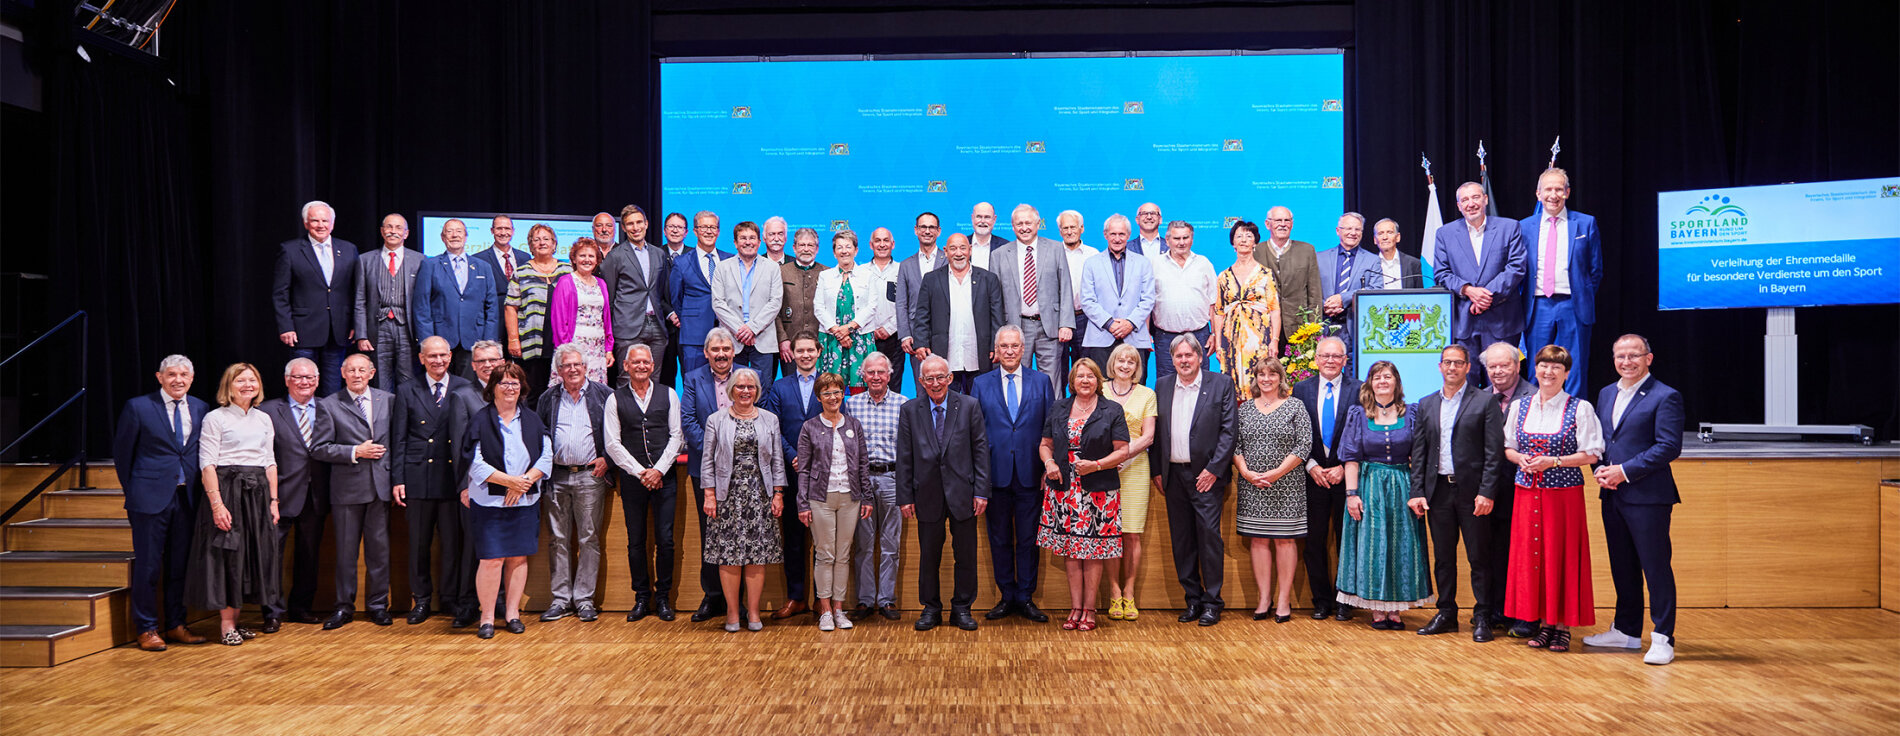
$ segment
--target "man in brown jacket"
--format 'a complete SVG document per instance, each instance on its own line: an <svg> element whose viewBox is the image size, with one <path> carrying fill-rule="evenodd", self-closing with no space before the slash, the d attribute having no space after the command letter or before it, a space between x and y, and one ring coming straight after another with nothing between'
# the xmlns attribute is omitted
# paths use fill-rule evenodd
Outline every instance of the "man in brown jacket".
<svg viewBox="0 0 1900 736"><path fill-rule="evenodd" d="M1272 272L1278 289L1282 319L1282 335L1291 335L1307 322L1321 318L1322 288L1315 249L1310 243L1290 239L1294 216L1285 206L1274 206L1267 213L1268 240L1254 251L1255 259Z"/></svg>
<svg viewBox="0 0 1900 736"><path fill-rule="evenodd" d="M814 297L820 273L828 267L816 262L819 240L816 231L810 228L799 228L793 237L794 258L788 260L780 266L783 286L783 301L777 324L780 341L779 366L783 372L789 373L793 337L806 332L817 334L820 330L815 314Z"/></svg>

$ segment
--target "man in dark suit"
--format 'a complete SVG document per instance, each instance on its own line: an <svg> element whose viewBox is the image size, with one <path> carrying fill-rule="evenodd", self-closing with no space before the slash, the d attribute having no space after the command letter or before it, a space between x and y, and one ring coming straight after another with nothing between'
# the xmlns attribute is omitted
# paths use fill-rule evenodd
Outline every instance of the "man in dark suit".
<svg viewBox="0 0 1900 736"><path fill-rule="evenodd" d="M338 628L354 620L359 544L364 553L367 576L366 606L372 621L381 627L393 623L388 608L390 592L390 564L388 506L393 497L390 447L394 395L368 385L376 370L367 356L356 353L344 361L344 390L323 399L313 456L332 465L330 497L335 524L334 588L337 594L336 611L322 624L325 630Z"/></svg>
<svg viewBox="0 0 1900 736"><path fill-rule="evenodd" d="M1457 188L1457 205L1464 219L1442 226L1434 235L1434 277L1440 287L1453 291L1452 338L1475 354L1494 341L1516 343L1525 326L1523 283L1527 267L1524 242L1516 220L1486 216L1488 198L1482 185L1468 181Z"/></svg>
<svg viewBox="0 0 1900 736"><path fill-rule="evenodd" d="M1043 495L1039 450L1045 421L1053 399L1053 390L1040 374L1028 374L1023 364L1024 342L1021 327L1007 324L998 331L994 342L999 366L975 379L972 396L982 410L990 451L991 511L986 522L995 577L1002 599L984 618L994 620L1016 613L1040 624L1049 619L1032 601L1037 586L1039 554L1036 542Z"/></svg>
<svg viewBox="0 0 1900 736"><path fill-rule="evenodd" d="M1428 284L1424 281L1420 259L1399 251L1398 246L1402 238L1398 225L1394 220L1385 217L1374 226L1375 240L1378 252L1378 260L1374 262L1377 271L1366 275L1363 287L1373 289L1400 289L1425 288Z"/></svg>
<svg viewBox="0 0 1900 736"><path fill-rule="evenodd" d="M948 259L938 245L941 230L939 218L934 213L924 212L915 217L914 230L918 245L917 251L900 262L895 293L892 297L895 303L896 333L903 354L912 356L913 373L920 364L916 349L922 345L911 335L915 309L924 275L948 266ZM901 391L904 360L900 357L893 359L893 390Z"/></svg>
<svg viewBox="0 0 1900 736"><path fill-rule="evenodd" d="M1525 333L1522 348L1527 354L1552 343L1568 349L1576 366L1587 366L1591 329L1596 320L1595 296L1602 279L1602 258L1600 234L1593 216L1567 209L1570 185L1566 171L1551 167L1538 180L1537 197L1541 205L1539 213L1519 222L1527 247L1527 288ZM1574 396L1584 395L1587 369L1572 370L1565 383L1565 391Z"/></svg>
<svg viewBox="0 0 1900 736"><path fill-rule="evenodd" d="M1611 629L1584 639L1589 646L1636 648L1641 646L1644 580L1648 586L1650 612L1654 627L1645 662L1657 666L1673 661L1676 640L1674 634L1676 595L1669 528L1673 506L1681 501L1669 464L1680 455L1684 421L1684 403L1680 393L1649 375L1653 358L1647 338L1628 333L1613 343L1613 354L1620 381L1601 390L1595 407L1607 435L1605 454L1594 473L1600 485L1605 540L1617 596L1615 617Z"/></svg>
<svg viewBox="0 0 1900 736"><path fill-rule="evenodd" d="M731 404L725 389L731 379L737 343L724 328L715 327L702 334L705 363L687 372L682 378L681 403L682 415L681 422L687 456L686 469L693 487L700 532L703 540L707 522L704 512L704 488L699 478L704 441L704 424L711 416ZM726 605L717 566L702 562L699 575L704 597L690 619L696 623L725 615ZM681 267L694 268L689 258Z"/></svg>
<svg viewBox="0 0 1900 736"><path fill-rule="evenodd" d="M474 260L483 262L495 276L492 284L498 305L505 301L514 280L515 269L533 258L529 252L513 247L511 243L514 230L512 219L507 215L497 215L492 219L490 230L492 238L492 246L473 255ZM491 331L483 335L482 339L502 339L501 326L499 318Z"/></svg>
<svg viewBox="0 0 1900 736"><path fill-rule="evenodd" d="M925 358L920 368L925 395L907 402L900 411L896 442L897 470L896 501L904 517L919 520L919 601L925 607L914 628L924 632L941 624L943 607L939 577L947 524L954 557L954 584L952 600L952 622L963 631L979 627L970 610L976 595L976 517L984 513L991 490L989 453L983 414L974 399L950 389L952 374L948 362L938 355Z"/></svg>
<svg viewBox="0 0 1900 736"><path fill-rule="evenodd" d="M1318 621L1330 615L1341 621L1351 620L1351 607L1336 602L1337 591L1334 585L1334 539L1338 536L1345 514L1344 468L1337 454L1348 408L1358 401L1360 381L1344 372L1347 355L1345 343L1336 337L1326 337L1317 342L1315 353L1318 374L1295 385L1294 394L1306 409L1313 434L1311 453L1306 464L1308 529L1304 550L1305 566L1314 607L1313 618Z"/></svg>
<svg viewBox="0 0 1900 736"><path fill-rule="evenodd" d="M495 339L501 320L501 302L491 285L499 278L492 266L465 254L466 228L460 220L451 219L445 223L441 235L447 252L427 260L418 273L412 303L414 334L420 338L442 336L450 343L452 351L451 372L462 374L469 370L473 346L478 342Z"/></svg>
<svg viewBox="0 0 1900 736"><path fill-rule="evenodd" d="M287 601L266 602L264 632L274 634L284 620L311 625L322 622L313 613L323 532L328 509L329 465L312 458L321 408L316 393L318 382L317 365L308 359L296 358L285 366L286 397L267 400L258 407L272 418L280 504L277 539L280 550L294 533L294 553Z"/></svg>
<svg viewBox="0 0 1900 736"><path fill-rule="evenodd" d="M1001 283L994 274L971 264L969 240L960 234L951 234L943 250L949 261L948 267L927 273L922 280L917 301L913 308L911 332L917 360L936 354L945 358L955 377L957 391L967 392L975 376L993 366L993 341L996 330L1005 324Z"/></svg>
<svg viewBox="0 0 1900 736"><path fill-rule="evenodd" d="M1463 346L1453 344L1442 350L1439 368L1444 381L1442 389L1419 400L1410 466L1412 482L1408 504L1415 513L1426 513L1431 538L1439 612L1418 633L1425 636L1458 631L1456 549L1462 531L1474 597L1473 641L1490 642L1497 612L1490 605L1505 582L1491 556L1494 528L1488 516L1493 509L1498 477L1503 467L1503 415L1497 404L1468 383L1470 358Z"/></svg>
<svg viewBox="0 0 1900 736"><path fill-rule="evenodd" d="M1175 567L1188 606L1178 620L1211 627L1219 622L1224 603L1221 596L1224 568L1221 514L1227 491L1235 441L1236 403L1234 382L1225 375L1203 370L1205 358L1200 341L1190 334L1179 337L1168 348L1176 373L1157 382L1156 440L1149 450L1155 488L1165 499Z"/></svg>
<svg viewBox="0 0 1900 736"><path fill-rule="evenodd" d="M635 344L647 345L655 356L665 353L668 337L664 316L672 312L665 289L667 260L664 249L645 243L645 213L636 206L628 204L622 211L622 225L630 240L607 254L601 265L600 274L607 282L614 329L614 342L619 348L623 364L626 350Z"/></svg>
<svg viewBox="0 0 1900 736"><path fill-rule="evenodd" d="M134 551L130 587L132 618L139 648L149 651L165 651L167 642L197 644L207 640L186 628L185 582L200 485L199 431L209 407L205 402L187 395L195 374L191 361L181 355L171 355L162 360L156 374L162 390L128 400L118 420L113 440L113 459L124 493L125 507L132 532ZM162 570L164 581L164 635L160 635L157 587Z"/></svg>
<svg viewBox="0 0 1900 736"><path fill-rule="evenodd" d="M402 215L392 213L383 218L380 231L383 247L358 257L355 276L354 329L358 351L371 354L376 366L378 387L390 391L415 374L415 350L417 342L410 308L416 277L425 261L421 253L402 246L410 231Z"/></svg>
<svg viewBox="0 0 1900 736"><path fill-rule="evenodd" d="M1487 391L1480 394L1499 407L1501 415L1508 416L1508 408L1514 401L1537 391L1532 383L1523 379L1523 355L1514 344L1494 341L1478 356L1490 384ZM1494 507L1489 515L1493 544L1490 554L1497 580L1509 581L1510 537L1515 494L1515 470L1510 466L1504 466L1498 475L1493 497ZM1504 615L1505 584L1493 586L1494 599L1490 603L1495 625L1505 628L1509 637L1528 638L1536 633L1534 622L1520 621Z"/></svg>
<svg viewBox="0 0 1900 736"><path fill-rule="evenodd" d="M679 329L681 373L689 373L709 362L703 350L704 336L719 323L712 306L712 278L720 261L735 257L733 253L718 250L719 217L711 211L701 211L694 216L694 232L698 243L696 247L675 258L668 270L666 293L672 310L667 319Z"/></svg>
<svg viewBox="0 0 1900 736"><path fill-rule="evenodd" d="M457 465L456 440L464 419L456 409L456 397L473 390L472 382L448 372L452 352L445 338L436 335L422 340L420 361L425 371L421 380L406 381L396 389L391 418L390 476L392 499L405 508L408 527L410 589L414 604L406 619L413 626L433 615L432 602L452 614L452 628L462 628L471 623L477 608L473 591L464 586L473 576L460 553L465 535L458 502L464 474ZM432 541L439 536L441 542L440 579L431 576Z"/></svg>
<svg viewBox="0 0 1900 736"><path fill-rule="evenodd" d="M820 351L815 333L807 332L796 336L791 343L794 371L772 383L760 406L779 418L783 454L788 465L786 479L797 479L797 440L805 421L821 413L822 407L815 392L816 366ZM796 512L779 516L782 531L787 603L770 617L776 621L810 611L807 602L811 551L809 526L799 520Z"/></svg>
<svg viewBox="0 0 1900 736"><path fill-rule="evenodd" d="M665 284L670 309L677 309L678 293L671 290L674 261L694 247L683 241L689 228L685 216L676 212L667 214L663 221L662 236L663 242L658 247L662 253L663 271L659 282ZM669 312L664 322L667 333L666 351L655 356L658 364L656 371L657 379L661 384L678 387L677 379L684 372L680 365L681 355L681 328L673 312Z"/></svg>
<svg viewBox="0 0 1900 736"><path fill-rule="evenodd" d="M272 295L280 341L291 348L292 356L313 359L320 367L320 392L329 393L341 385L339 370L354 333L354 277L358 251L352 243L333 237L334 211L328 204L315 200L304 205L301 215L307 236L283 242L274 269Z"/></svg>

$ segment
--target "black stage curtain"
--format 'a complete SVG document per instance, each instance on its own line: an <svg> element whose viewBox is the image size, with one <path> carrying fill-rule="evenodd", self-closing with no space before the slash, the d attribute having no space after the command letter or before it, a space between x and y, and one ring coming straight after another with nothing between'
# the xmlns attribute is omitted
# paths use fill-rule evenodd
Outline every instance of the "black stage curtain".
<svg viewBox="0 0 1900 736"><path fill-rule="evenodd" d="M1349 90L1348 207L1401 222L1410 252L1425 242L1420 151L1433 158L1448 214L1455 184L1476 177L1476 141L1486 142L1501 216L1526 217L1551 138L1561 133L1577 209L1598 216L1605 229L1606 271L1589 384L1609 382L1609 340L1632 329L1653 338L1661 377L1686 389L1691 421L1760 421L1762 311L1656 312L1655 191L1888 175L1900 169L1896 7L1697 0L1679 3L1384 0L1380 2L1092 2L891 4L858 0L789 3L584 0L556 3L369 2L265 3L205 0L182 4L164 30L165 63L52 61L43 66L56 133L56 235L77 257L59 273L72 307L95 309L94 418L106 418L126 396L151 390L153 366L168 351L192 354L207 385L229 361L250 360L271 376L287 352L274 340L267 288L275 243L301 234L295 213L305 200L325 199L339 210L337 235L369 249L381 215L437 208L590 213L635 201L658 213L656 54L727 55L1346 46ZM1900 307L1802 309L1802 421L1871 423L1888 439L1900 433ZM1326 243L1334 213L1297 213L1296 236ZM412 232L415 245L437 234Z"/></svg>

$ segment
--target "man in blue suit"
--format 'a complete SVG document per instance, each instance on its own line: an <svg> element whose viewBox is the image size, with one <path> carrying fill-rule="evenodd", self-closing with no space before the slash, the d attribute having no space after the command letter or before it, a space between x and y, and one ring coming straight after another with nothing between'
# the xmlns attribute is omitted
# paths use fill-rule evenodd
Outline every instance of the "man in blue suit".
<svg viewBox="0 0 1900 736"><path fill-rule="evenodd" d="M792 339L792 357L795 370L772 384L761 405L779 419L783 452L788 466L787 479L797 478L797 439L806 421L820 413L822 408L815 393L816 365L821 351L814 333L803 332ZM775 620L783 620L810 610L806 602L810 570L810 534L808 526L794 513L779 516L782 530L787 603L770 616Z"/></svg>
<svg viewBox="0 0 1900 736"><path fill-rule="evenodd" d="M1357 212L1347 212L1340 217L1336 226L1339 246L1316 253L1322 295L1321 312L1328 324L1341 328L1340 337L1349 346L1354 345L1354 297L1370 274L1376 279L1380 269L1380 256L1376 250L1361 247L1365 228L1365 218ZM1352 367L1353 351L1349 349L1347 372L1356 374Z"/></svg>
<svg viewBox="0 0 1900 736"><path fill-rule="evenodd" d="M1463 217L1461 222L1447 223L1434 234L1434 264L1438 286L1453 291L1452 338L1474 355L1493 342L1517 343L1524 327L1525 313L1522 290L1526 268L1525 247L1516 221L1487 216L1488 198L1482 185L1468 181L1457 188L1457 205ZM1483 372L1473 365L1473 381L1483 380Z"/></svg>
<svg viewBox="0 0 1900 736"><path fill-rule="evenodd" d="M1530 234L1527 244L1527 322L1521 350L1531 355L1546 345L1557 344L1570 352L1575 366L1586 366L1591 329L1596 320L1595 295L1602 278L1602 257L1599 231L1593 216L1568 210L1566 204L1571 189L1566 171L1553 167L1539 176L1536 196L1541 204L1540 213L1520 221L1520 232ZM1576 397L1584 394L1587 370L1573 370L1566 380L1564 391Z"/></svg>
<svg viewBox="0 0 1900 736"><path fill-rule="evenodd" d="M450 372L460 374L469 370L470 352L477 342L494 339L500 324L500 300L493 285L499 278L488 263L465 254L466 228L460 220L452 219L444 224L441 236L448 252L428 260L417 275L412 306L416 337L420 340L439 335L448 340L452 348Z"/></svg>
<svg viewBox="0 0 1900 736"><path fill-rule="evenodd" d="M1680 393L1649 375L1653 357L1647 339L1630 333L1614 342L1613 354L1619 382L1602 388L1595 406L1606 436L1606 450L1594 474L1600 486L1604 533L1617 600L1612 629L1584 639L1586 646L1640 648L1645 580L1648 585L1650 612L1654 627L1645 663L1659 666L1673 661L1676 592L1671 562L1670 517L1680 498L1669 464L1680 455L1684 421L1684 403Z"/></svg>
<svg viewBox="0 0 1900 736"><path fill-rule="evenodd" d="M1129 258L1130 253L1140 255L1140 251L1130 249L1131 228L1127 218L1117 212L1106 220L1103 231L1108 250L1089 259L1079 277L1081 281L1079 306L1087 322L1082 340L1083 356L1091 359L1106 370L1109 356L1115 347L1125 342L1138 348L1144 367L1152 350L1152 332L1146 328L1155 300L1153 267L1147 258Z"/></svg>
<svg viewBox="0 0 1900 736"><path fill-rule="evenodd" d="M311 359L320 366L320 392L326 394L342 388L341 365L350 348L354 332L355 275L358 256L357 246L333 236L334 209L322 201L305 203L301 215L306 236L283 242L274 267L272 297L279 340L291 348L292 356Z"/></svg>
<svg viewBox="0 0 1900 736"><path fill-rule="evenodd" d="M187 396L194 374L192 362L182 355L171 355L162 360L157 375L162 390L128 400L118 420L113 443L114 464L124 492L125 507L132 532L134 551L130 588L132 616L139 647L147 651L164 651L166 642L200 644L207 640L186 628L185 582L200 480L199 432L209 405L199 399ZM164 635L160 635L156 589L161 569L164 575Z"/></svg>
<svg viewBox="0 0 1900 736"><path fill-rule="evenodd" d="M686 467L694 492L700 532L703 540L707 521L704 511L704 490L699 477L704 440L704 424L710 417L731 404L725 390L732 376L736 342L724 328L713 327L698 338L704 348L704 363L683 374L681 381L681 427L688 459ZM717 566L701 563L700 579L703 595L701 603L690 619L696 623L725 615L726 606ZM693 267L689 259L682 267ZM688 336L682 331L682 340Z"/></svg>
<svg viewBox="0 0 1900 736"><path fill-rule="evenodd" d="M711 280L719 261L735 257L733 253L718 250L719 217L710 211L701 211L694 216L694 232L698 246L674 258L667 274L667 292L673 311L667 318L678 328L681 347L679 351L682 373L689 373L709 362L703 347L704 336L718 324L712 305Z"/></svg>
<svg viewBox="0 0 1900 736"><path fill-rule="evenodd" d="M493 283L498 306L505 301L514 278L515 269L532 258L532 254L511 245L514 230L512 219L506 215L497 215L492 219L490 231L493 239L491 247L473 255L474 259L485 263L495 276ZM489 334L485 334L481 339L502 339L499 318Z"/></svg>
<svg viewBox="0 0 1900 736"><path fill-rule="evenodd" d="M972 396L978 401L990 447L990 481L992 490L986 524L996 581L1002 600L984 616L991 621L1016 613L1040 624L1049 619L1033 602L1039 567L1036 539L1042 498L1039 448L1054 389L1047 381L1031 380L1023 369L1024 338L1020 326L1008 324L997 331L994 344L998 366L973 380Z"/></svg>

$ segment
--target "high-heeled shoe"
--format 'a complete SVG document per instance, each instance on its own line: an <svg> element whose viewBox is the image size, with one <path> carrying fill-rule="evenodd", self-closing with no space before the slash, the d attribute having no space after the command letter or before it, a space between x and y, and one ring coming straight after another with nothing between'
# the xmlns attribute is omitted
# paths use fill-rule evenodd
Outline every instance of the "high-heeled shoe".
<svg viewBox="0 0 1900 736"><path fill-rule="evenodd" d="M1275 623L1285 623L1291 620L1291 616L1290 612L1287 614L1275 614L1273 619Z"/></svg>
<svg viewBox="0 0 1900 736"><path fill-rule="evenodd" d="M1554 637L1556 631L1554 627L1546 626L1540 629L1537 634L1526 642L1527 646L1533 648L1544 648L1548 646Z"/></svg>
<svg viewBox="0 0 1900 736"><path fill-rule="evenodd" d="M1135 601L1132 597L1122 599L1124 603L1122 615L1122 620L1130 622L1136 621L1139 615L1139 611L1136 606Z"/></svg>
<svg viewBox="0 0 1900 736"><path fill-rule="evenodd" d="M1252 620L1259 621L1266 620L1272 615L1270 611L1262 610L1253 612Z"/></svg>
<svg viewBox="0 0 1900 736"><path fill-rule="evenodd" d="M1071 609L1070 613L1061 626L1062 630L1076 630L1079 626L1081 614L1079 609Z"/></svg>
<svg viewBox="0 0 1900 736"><path fill-rule="evenodd" d="M1077 630L1086 632L1095 630L1098 625L1096 621L1091 618L1085 617L1077 623Z"/></svg>
<svg viewBox="0 0 1900 736"><path fill-rule="evenodd" d="M1123 619L1123 607L1125 599L1117 597L1111 599L1111 603L1108 610L1107 615L1110 619L1119 620Z"/></svg>

